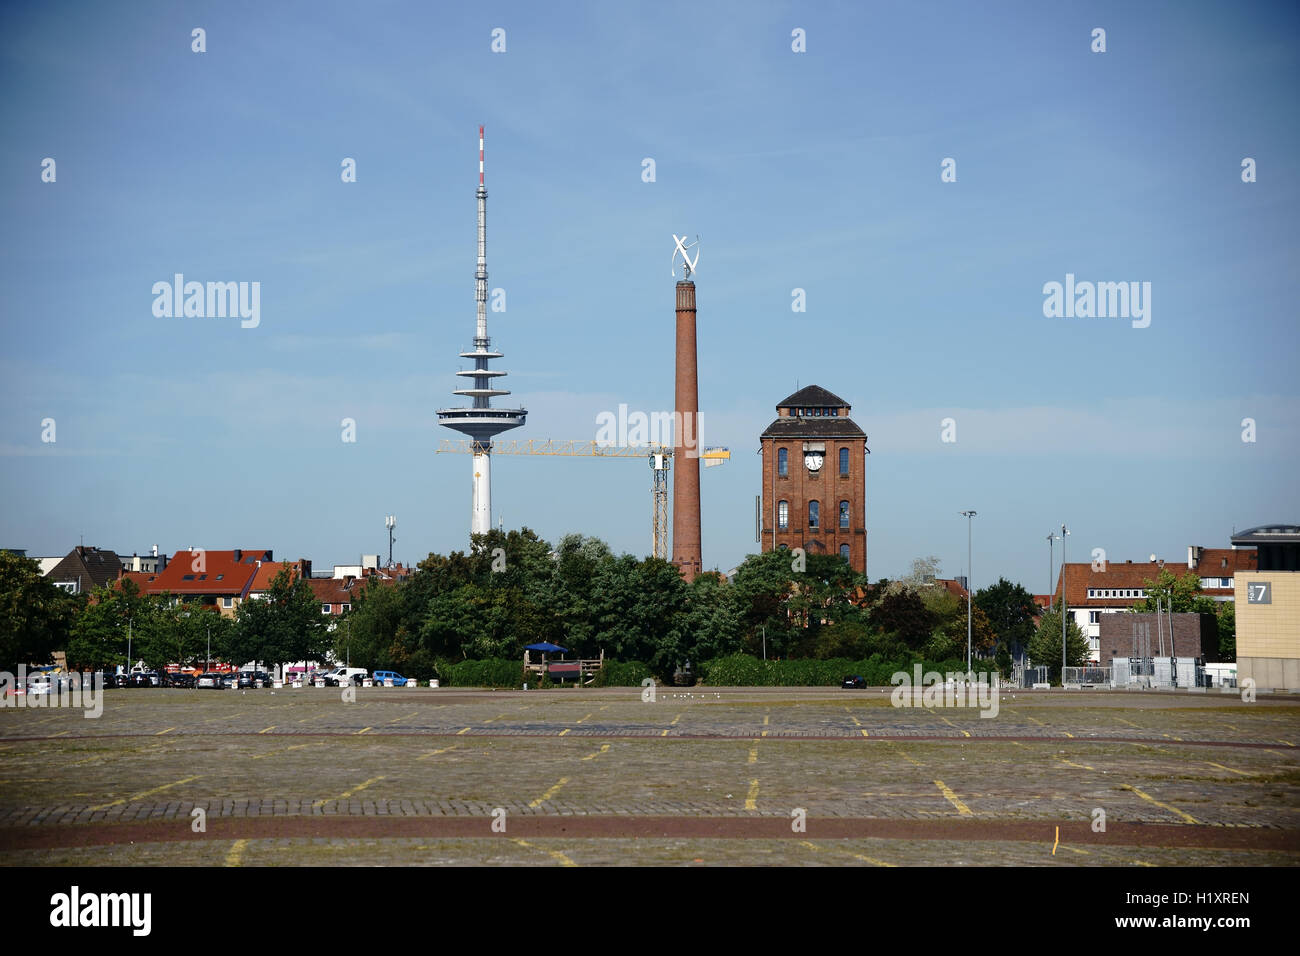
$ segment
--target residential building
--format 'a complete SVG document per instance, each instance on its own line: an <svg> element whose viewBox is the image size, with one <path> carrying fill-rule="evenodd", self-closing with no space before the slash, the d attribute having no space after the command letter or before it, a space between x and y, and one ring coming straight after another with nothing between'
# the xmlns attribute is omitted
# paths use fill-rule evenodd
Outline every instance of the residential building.
<svg viewBox="0 0 1300 956"><path fill-rule="evenodd" d="M261 564L274 560L271 549L244 549L222 550L190 549L176 552L163 571L154 576L145 593L157 594L165 592L180 601L194 601L217 608L223 616L233 617L241 601L246 599Z"/></svg>
<svg viewBox="0 0 1300 956"><path fill-rule="evenodd" d="M1061 568L1052 602L1059 603L1064 586L1068 612L1090 642L1090 660L1100 663L1102 650L1100 624L1104 615L1129 611L1147 598L1146 583L1156 579L1163 567L1181 577L1189 573L1198 576L1204 596L1219 602L1234 601L1236 575L1255 570L1257 556L1254 548L1209 549L1190 545L1185 561L1166 561L1155 559L1154 555L1147 561L1068 563Z"/></svg>
<svg viewBox="0 0 1300 956"><path fill-rule="evenodd" d="M121 561L115 552L82 545L73 549L50 570L45 574L48 580L72 594L88 594L96 587L104 587L117 579L122 569Z"/></svg>

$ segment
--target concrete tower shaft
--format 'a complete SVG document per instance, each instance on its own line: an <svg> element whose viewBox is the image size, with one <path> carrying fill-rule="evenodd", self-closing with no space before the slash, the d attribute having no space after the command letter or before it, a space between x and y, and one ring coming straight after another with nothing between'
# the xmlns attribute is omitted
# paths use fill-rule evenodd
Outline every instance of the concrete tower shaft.
<svg viewBox="0 0 1300 956"><path fill-rule="evenodd" d="M695 284L688 279L676 284L676 344L674 417L677 427L674 434L673 505L673 561L688 583L702 570L700 484L700 445Z"/></svg>

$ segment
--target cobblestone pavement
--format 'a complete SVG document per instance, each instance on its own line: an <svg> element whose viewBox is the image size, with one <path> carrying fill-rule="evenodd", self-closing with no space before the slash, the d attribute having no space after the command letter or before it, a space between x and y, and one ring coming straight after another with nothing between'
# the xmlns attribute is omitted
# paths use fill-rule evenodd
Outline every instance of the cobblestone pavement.
<svg viewBox="0 0 1300 956"><path fill-rule="evenodd" d="M993 861L1125 865L1123 856L1170 865L1296 863L1300 797L1300 704L1295 699L1162 693L1070 692L1004 694L996 718L968 708L893 708L887 692L813 689L663 689L651 704L632 688L543 692L359 689L350 703L338 689L219 691L126 690L105 692L102 716L89 720L76 708L0 708L0 863L57 862L94 827L102 844L129 826L146 825L133 847L94 851L95 861L210 862L237 822L297 818L315 828L290 838L309 855L346 857L330 841L343 820L463 820L484 835L478 840L453 832L364 833L345 840L363 861L423 862L418 845L461 862L560 863L554 837L538 830L541 849L502 843L491 822L583 818L586 835L561 838L578 863L633 862L610 846L644 817L676 819L684 834L695 820L721 821L714 838L689 837L690 859L678 859L674 833L636 841L648 862L852 863L874 820L915 823L890 860L901 863L933 861L933 852ZM1100 812L1131 849L1076 840L1043 862L1038 834L1092 824ZM769 840L746 821L787 828L796 808L805 812L811 834L822 821L866 821L832 840ZM239 859L267 863L278 842L250 829ZM955 842L938 823L955 819L987 828ZM1152 844L1136 826L1159 826L1164 846ZM211 839L195 839L196 814L210 824ZM995 827L1010 824L1025 830L1009 839Z"/></svg>

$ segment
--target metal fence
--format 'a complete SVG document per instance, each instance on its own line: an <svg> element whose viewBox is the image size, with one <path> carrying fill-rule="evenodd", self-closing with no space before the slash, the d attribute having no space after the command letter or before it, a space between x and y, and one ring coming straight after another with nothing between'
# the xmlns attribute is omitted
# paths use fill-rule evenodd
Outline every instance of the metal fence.
<svg viewBox="0 0 1300 956"><path fill-rule="evenodd" d="M1044 666L1036 667L1022 667L1017 670L1016 674L1018 681L1018 686L1022 688L1030 688L1036 683L1047 683L1049 679L1049 668Z"/></svg>
<svg viewBox="0 0 1300 956"><path fill-rule="evenodd" d="M1080 667L1065 667L1063 684L1090 685L1111 684L1111 668L1099 666L1082 666Z"/></svg>
<svg viewBox="0 0 1300 956"><path fill-rule="evenodd" d="M1152 657L1121 658L1117 657L1112 660L1110 685L1117 687L1184 688L1208 686L1204 665L1196 658Z"/></svg>

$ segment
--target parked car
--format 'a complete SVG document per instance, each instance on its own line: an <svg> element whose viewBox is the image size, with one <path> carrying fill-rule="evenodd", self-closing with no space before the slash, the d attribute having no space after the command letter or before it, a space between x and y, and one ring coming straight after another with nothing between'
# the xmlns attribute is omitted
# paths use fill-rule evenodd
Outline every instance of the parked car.
<svg viewBox="0 0 1300 956"><path fill-rule="evenodd" d="M49 694L55 690L55 686L53 681L49 674L36 674L27 678L26 694L30 695Z"/></svg>
<svg viewBox="0 0 1300 956"><path fill-rule="evenodd" d="M860 689L868 687L866 681L860 675L850 675L844 677L841 684L841 689Z"/></svg>
<svg viewBox="0 0 1300 956"><path fill-rule="evenodd" d="M196 679L196 687L201 688L220 689L222 686L222 675L211 672L205 672L198 675Z"/></svg>
<svg viewBox="0 0 1300 956"><path fill-rule="evenodd" d="M133 687L152 687L159 686L160 680L157 674L149 672L138 671L130 674L125 686Z"/></svg>
<svg viewBox="0 0 1300 956"><path fill-rule="evenodd" d="M376 671L372 677L376 685L386 685L387 680L391 680L394 686L405 686L409 680L396 672L390 671Z"/></svg>
<svg viewBox="0 0 1300 956"><path fill-rule="evenodd" d="M238 685L239 676L237 672L230 672L220 676L220 684L223 689L233 689Z"/></svg>
<svg viewBox="0 0 1300 956"><path fill-rule="evenodd" d="M180 688L193 688L197 685L195 676L187 673L179 672L177 673L168 673L164 675L165 682L165 686Z"/></svg>
<svg viewBox="0 0 1300 956"><path fill-rule="evenodd" d="M347 684L360 685L369 673L365 668L352 668L341 666L323 675L326 686L341 686Z"/></svg>

